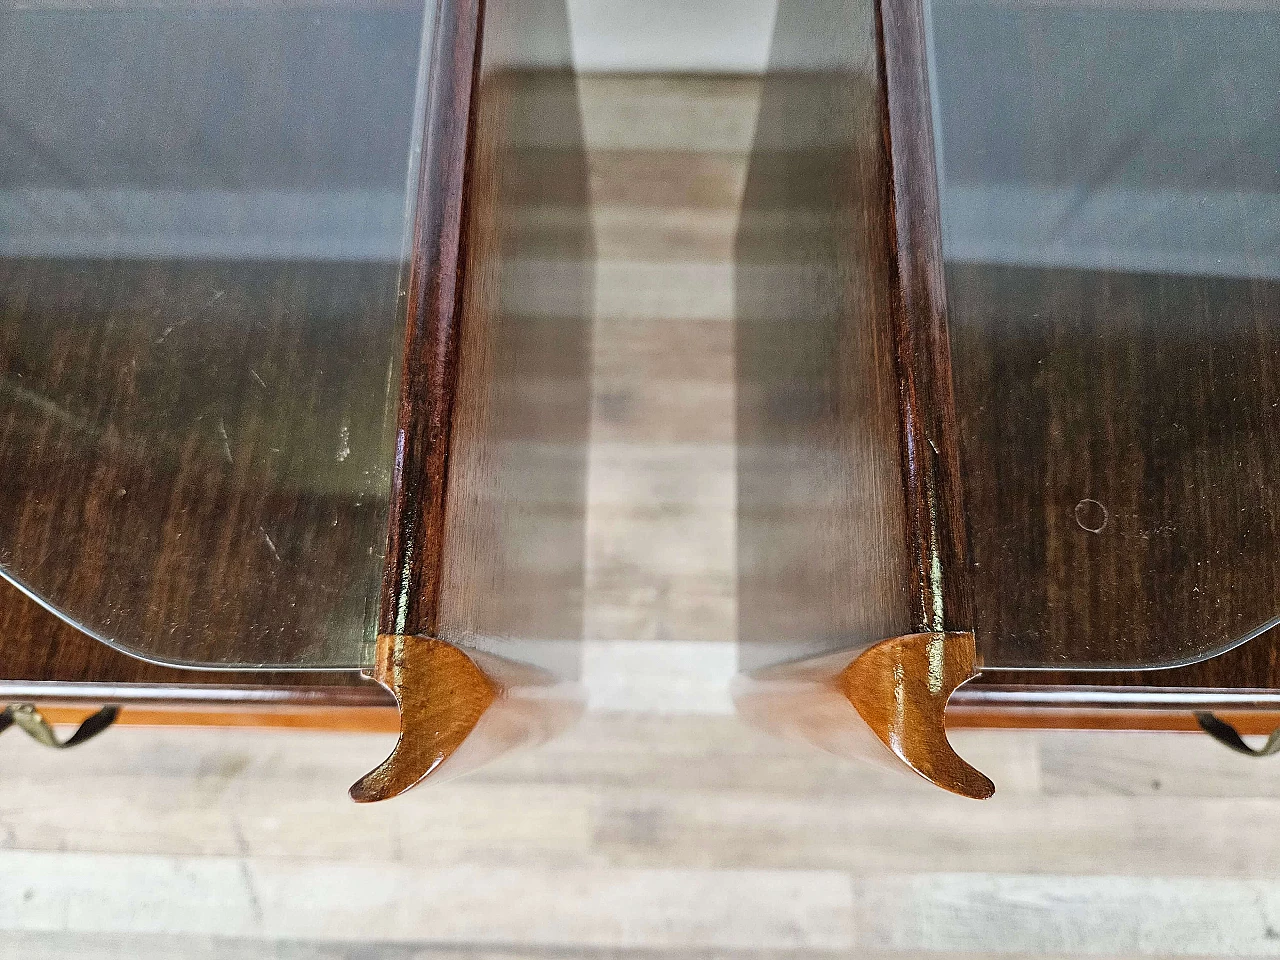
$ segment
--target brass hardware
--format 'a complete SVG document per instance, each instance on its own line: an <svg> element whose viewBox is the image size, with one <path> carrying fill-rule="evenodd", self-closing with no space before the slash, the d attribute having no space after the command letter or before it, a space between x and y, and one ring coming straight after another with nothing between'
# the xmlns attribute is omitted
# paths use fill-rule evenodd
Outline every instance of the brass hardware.
<svg viewBox="0 0 1280 960"><path fill-rule="evenodd" d="M115 722L121 709L116 706L105 706L84 720L73 734L65 740L60 740L53 727L33 704L8 705L0 714L0 734L11 726L17 726L35 740L45 746L56 749L67 749L84 743L100 734Z"/></svg>

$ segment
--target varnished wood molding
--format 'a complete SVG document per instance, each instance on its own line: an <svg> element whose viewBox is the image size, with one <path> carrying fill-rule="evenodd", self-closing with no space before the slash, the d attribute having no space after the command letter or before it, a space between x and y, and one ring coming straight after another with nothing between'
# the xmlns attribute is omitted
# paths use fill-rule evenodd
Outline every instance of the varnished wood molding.
<svg viewBox="0 0 1280 960"><path fill-rule="evenodd" d="M977 675L974 635L968 632L916 633L882 641L856 654L845 652L765 669L738 680L734 700L741 716L766 729L802 739L837 755L893 763L890 755L931 782L951 792L976 799L986 799L994 793L994 783L956 754L947 740L943 717L948 699L957 686Z"/></svg>
<svg viewBox="0 0 1280 960"><path fill-rule="evenodd" d="M461 648L437 638L382 634L370 676L391 691L400 706L401 734L389 758L350 787L350 796L357 802L373 802L399 795L431 776L441 780L460 775L514 748L540 743L574 722L582 710L577 688L535 668Z"/></svg>

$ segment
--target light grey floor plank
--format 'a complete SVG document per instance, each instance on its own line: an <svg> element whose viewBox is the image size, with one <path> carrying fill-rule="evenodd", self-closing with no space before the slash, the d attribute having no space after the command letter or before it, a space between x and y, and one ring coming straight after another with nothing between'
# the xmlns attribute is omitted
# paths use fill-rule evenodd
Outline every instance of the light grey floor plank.
<svg viewBox="0 0 1280 960"><path fill-rule="evenodd" d="M1247 881L1226 879L987 875L966 873L887 877L861 883L858 890L859 940L881 949L948 951L1005 951L1015 954L1054 952L1077 956L1111 956L1131 951L1171 955L1280 956L1280 881L1273 879Z"/></svg>
<svg viewBox="0 0 1280 960"><path fill-rule="evenodd" d="M1107 738L1074 736L1068 733L1047 733L1042 737L1044 788L1047 793L1066 797L1095 798L1114 796L1238 797L1280 798L1280 763L1266 762L1274 758L1253 758L1231 752L1206 736L1174 737L1148 733L1124 732Z"/></svg>
<svg viewBox="0 0 1280 960"><path fill-rule="evenodd" d="M10 881L0 888L0 929L58 933L133 932L370 943L410 941L465 944L629 947L814 948L832 950L851 946L852 888L849 878L839 872L653 869L544 869L476 866L426 867L374 862L302 862L283 859L161 856L0 851L0 873Z"/></svg>

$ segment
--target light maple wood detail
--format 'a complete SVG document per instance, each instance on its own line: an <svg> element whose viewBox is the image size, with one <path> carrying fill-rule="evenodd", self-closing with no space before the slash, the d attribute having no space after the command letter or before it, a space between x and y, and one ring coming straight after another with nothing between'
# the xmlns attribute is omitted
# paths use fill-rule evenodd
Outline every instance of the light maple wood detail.
<svg viewBox="0 0 1280 960"><path fill-rule="evenodd" d="M931 782L956 794L983 800L995 793L992 781L957 755L946 738L944 719L947 700L959 685L977 675L974 634L966 632L912 634L885 640L855 654L844 652L761 670L740 679L735 690L735 703L743 717L765 729L799 738L837 755L891 763L893 757Z"/></svg>
<svg viewBox="0 0 1280 960"><path fill-rule="evenodd" d="M350 787L350 796L357 802L373 802L399 795L429 777L446 779L461 775L510 750L542 742L574 722L581 712L581 697L576 685L561 682L547 672L428 637L380 635L374 664L369 675L393 693L400 708L400 736L389 758Z"/></svg>

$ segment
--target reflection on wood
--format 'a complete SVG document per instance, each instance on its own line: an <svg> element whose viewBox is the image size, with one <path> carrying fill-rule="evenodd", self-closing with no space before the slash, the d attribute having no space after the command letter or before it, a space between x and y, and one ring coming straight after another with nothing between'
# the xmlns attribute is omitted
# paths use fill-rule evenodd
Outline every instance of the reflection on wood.
<svg viewBox="0 0 1280 960"><path fill-rule="evenodd" d="M382 442L386 353L368 345L381 327L376 304L396 285L396 268L386 264L9 260L0 262L0 392L0 563L89 629L138 654L177 664L358 666L376 587L378 546L386 507L386 471L375 468ZM342 357L342 376L332 376L334 357Z"/></svg>
<svg viewBox="0 0 1280 960"><path fill-rule="evenodd" d="M746 674L737 701L742 714L767 726L789 728L837 753L866 755L861 739L956 793L985 799L994 787L950 750L942 727L946 697L975 671L974 634L965 632L972 616L944 303L921 5L911 0L782 0L747 183L737 250L738 517L740 669Z"/></svg>
<svg viewBox="0 0 1280 960"><path fill-rule="evenodd" d="M390 701L383 689L360 676L359 671L196 671L167 667L129 656L92 638L36 603L7 582L0 581L0 703L7 699L87 703L183 703L195 709L220 707L290 705L300 708L386 705Z"/></svg>
<svg viewBox="0 0 1280 960"><path fill-rule="evenodd" d="M976 676L974 639L972 633L924 633L885 640L855 655L840 653L766 669L738 681L734 700L741 715L761 727L805 740L835 755L873 761L888 759L883 748L930 782L962 796L985 800L995 792L992 782L957 755L948 742L943 722L947 701L957 686Z"/></svg>
<svg viewBox="0 0 1280 960"><path fill-rule="evenodd" d="M429 777L448 778L461 775L514 748L544 741L576 720L582 707L574 685L561 682L554 675L500 658L464 651L442 640L386 635L379 638L373 677L395 695L401 714L401 735L391 756L350 788L351 797L358 802L371 802L395 797Z"/></svg>
<svg viewBox="0 0 1280 960"><path fill-rule="evenodd" d="M578 677L582 631L593 258L580 113L564 0L465 2L447 10L433 86L419 224L408 296L410 310L398 423L397 461L382 608L383 639L374 676L392 689L401 704L403 734L395 755L352 789L356 800L382 799L408 788L435 769L470 765L569 722L575 714L560 696L527 701L518 694L532 681L505 682L492 664L517 663L537 673L539 690Z"/></svg>
<svg viewBox="0 0 1280 960"><path fill-rule="evenodd" d="M6 9L0 37L0 107L5 129L0 172L0 567L88 629L141 656L176 664L359 668L374 641L393 447L386 413L403 312L398 294L424 5L406 2L373 6L339 2L306 11L134 3L127 9Z"/></svg>
<svg viewBox="0 0 1280 960"><path fill-rule="evenodd" d="M1280 473L1280 285L1273 281L954 264L948 270L957 401L962 430L980 645L987 665L1151 667L1212 654L1270 622L1280 610L1280 486L1273 481ZM1270 686L1276 652L1272 641L1233 657Z"/></svg>

